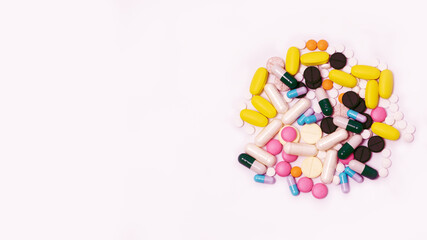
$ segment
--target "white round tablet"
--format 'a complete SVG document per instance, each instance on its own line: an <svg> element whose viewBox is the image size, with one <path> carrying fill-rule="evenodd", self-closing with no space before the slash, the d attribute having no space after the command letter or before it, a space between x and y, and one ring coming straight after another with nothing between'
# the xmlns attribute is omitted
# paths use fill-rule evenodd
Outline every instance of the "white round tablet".
<svg viewBox="0 0 427 240"><path fill-rule="evenodd" d="M234 122L233 122L235 126L239 128L243 127L244 123L244 121L239 117L241 116L235 116L234 118Z"/></svg>
<svg viewBox="0 0 427 240"><path fill-rule="evenodd" d="M362 89L359 91L359 95L361 98L365 98L365 93L366 93L365 89Z"/></svg>
<svg viewBox="0 0 427 240"><path fill-rule="evenodd" d="M345 46L343 44L339 44L335 46L335 48L336 52L340 52L343 53L345 49Z"/></svg>
<svg viewBox="0 0 427 240"><path fill-rule="evenodd" d="M409 133L414 133L416 130L415 126L411 124L408 124L406 128L405 127L404 132Z"/></svg>
<svg viewBox="0 0 427 240"><path fill-rule="evenodd" d="M301 50L304 49L305 49L306 45L306 42L303 40L299 40L295 43L295 47L296 47Z"/></svg>
<svg viewBox="0 0 427 240"><path fill-rule="evenodd" d="M313 100L316 96L314 91L311 90L310 89L306 95L307 98Z"/></svg>
<svg viewBox="0 0 427 240"><path fill-rule="evenodd" d="M252 94L249 92L245 92L244 94L244 98L248 100L251 100L252 98Z"/></svg>
<svg viewBox="0 0 427 240"><path fill-rule="evenodd" d="M352 58L354 55L354 54L353 50L349 49L344 49L346 50L342 53L348 58Z"/></svg>
<svg viewBox="0 0 427 240"><path fill-rule="evenodd" d="M382 156L386 158L390 157L391 155L391 150L387 148L385 149L383 149L383 151L381 153Z"/></svg>
<svg viewBox="0 0 427 240"><path fill-rule="evenodd" d="M401 121L397 121L397 123L396 123L398 128L401 129L402 129L406 128L407 124L408 123L404 120L399 120Z"/></svg>
<svg viewBox="0 0 427 240"><path fill-rule="evenodd" d="M365 89L367 85L367 81L363 79L359 79L359 86L360 88Z"/></svg>
<svg viewBox="0 0 427 240"><path fill-rule="evenodd" d="M390 101L386 99L382 99L382 97L379 101L379 106L384 108L388 108L390 105Z"/></svg>
<svg viewBox="0 0 427 240"><path fill-rule="evenodd" d="M337 98L339 94L337 89L330 89L332 90L328 90L328 93L329 97L333 98ZM337 85L339 84L334 84L334 86Z"/></svg>
<svg viewBox="0 0 427 240"><path fill-rule="evenodd" d="M338 84L334 83L333 85L334 89L338 89L338 90L342 88L342 86Z"/></svg>
<svg viewBox="0 0 427 240"><path fill-rule="evenodd" d="M397 95L395 94L393 94L389 99L389 101L393 103L397 103L399 99Z"/></svg>
<svg viewBox="0 0 427 240"><path fill-rule="evenodd" d="M366 129L362 131L361 135L363 139L368 139L372 136L372 132L370 130Z"/></svg>
<svg viewBox="0 0 427 240"><path fill-rule="evenodd" d="M356 58L350 58L349 60L348 58L347 64L352 67L353 66L357 65L358 62Z"/></svg>
<svg viewBox="0 0 427 240"><path fill-rule="evenodd" d="M271 177L276 175L276 173L275 168L271 167L268 167L266 173L267 176L271 176Z"/></svg>
<svg viewBox="0 0 427 240"><path fill-rule="evenodd" d="M255 128L252 126L247 124L244 126L244 130L247 134L252 135L255 133Z"/></svg>
<svg viewBox="0 0 427 240"><path fill-rule="evenodd" d="M347 73L351 73L351 67L350 66L346 66L341 70Z"/></svg>
<svg viewBox="0 0 427 240"><path fill-rule="evenodd" d="M395 121L393 117L389 116L387 116L384 122L385 123L388 125L393 125Z"/></svg>
<svg viewBox="0 0 427 240"><path fill-rule="evenodd" d="M381 168L378 172L380 177L387 177L388 175L388 170L384 168Z"/></svg>
<svg viewBox="0 0 427 240"><path fill-rule="evenodd" d="M336 176L336 174L333 178L333 182L335 185L339 185L340 184L340 180L339 176Z"/></svg>
<svg viewBox="0 0 427 240"><path fill-rule="evenodd" d="M384 168L388 168L391 167L392 163L392 162L391 160L387 158L383 158L381 161L381 163Z"/></svg>
<svg viewBox="0 0 427 240"><path fill-rule="evenodd" d="M294 76L297 81L302 81L303 79L303 74L299 73L298 73Z"/></svg>
<svg viewBox="0 0 427 240"><path fill-rule="evenodd" d="M357 86L353 88L352 87L352 91L356 93L359 93L361 89L359 89L361 88Z"/></svg>
<svg viewBox="0 0 427 240"><path fill-rule="evenodd" d="M332 107L335 107L337 103L337 100L334 98L329 98L329 100L331 104Z"/></svg>
<svg viewBox="0 0 427 240"><path fill-rule="evenodd" d="M393 115L395 116L393 116L395 120L399 120L398 121L403 119L404 117L403 113L399 111L398 111Z"/></svg>
<svg viewBox="0 0 427 240"><path fill-rule="evenodd" d="M331 55L336 52L336 51L335 47L331 46L329 46L326 51L327 53Z"/></svg>
<svg viewBox="0 0 427 240"><path fill-rule="evenodd" d="M327 69L323 69L319 72L321 72L321 77L323 78L327 78L329 75L329 71Z"/></svg>
<svg viewBox="0 0 427 240"><path fill-rule="evenodd" d="M330 69L331 67L329 63L324 64L320 65L320 68L323 69Z"/></svg>
<svg viewBox="0 0 427 240"><path fill-rule="evenodd" d="M339 162L336 167L336 172L340 173L344 171L345 167L343 163Z"/></svg>
<svg viewBox="0 0 427 240"><path fill-rule="evenodd" d="M386 63L381 62L378 66L378 69L381 71L386 70L388 67Z"/></svg>
<svg viewBox="0 0 427 240"><path fill-rule="evenodd" d="M393 104L390 104L389 109L391 112L395 112L399 110L399 106L395 103L391 103Z"/></svg>
<svg viewBox="0 0 427 240"><path fill-rule="evenodd" d="M324 151L318 151L317 157L321 159L324 159L326 156L326 152Z"/></svg>
<svg viewBox="0 0 427 240"><path fill-rule="evenodd" d="M414 138L414 137L413 135L409 133L405 133L403 136L404 141L408 142L410 142L408 143L413 142Z"/></svg>

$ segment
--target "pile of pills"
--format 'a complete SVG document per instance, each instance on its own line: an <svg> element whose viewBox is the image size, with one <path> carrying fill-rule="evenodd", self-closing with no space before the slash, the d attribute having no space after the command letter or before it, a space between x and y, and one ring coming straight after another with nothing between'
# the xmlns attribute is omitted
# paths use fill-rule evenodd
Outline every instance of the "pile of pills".
<svg viewBox="0 0 427 240"><path fill-rule="evenodd" d="M358 183L364 182L364 178L373 179L388 176L388 170L392 165L390 148L386 148L386 140L396 141L401 138L407 142L413 142L415 127L404 120L404 115L399 109L397 95L393 93L394 77L386 64L376 60L366 65L359 65L352 50L346 48L342 45L330 46L326 40L300 42L288 49L285 60L279 57L269 58L265 67L258 68L254 75L246 99L251 102L239 102L236 109L240 111L240 116L235 121L236 127L242 127L250 135L255 135L254 142L246 144L245 151L238 156L239 163L255 172L254 180L259 183L274 184L277 178L286 178L291 194L297 196L301 193L311 192L314 197L320 199L325 198L328 193L327 184L333 183L341 186L342 193L348 193L350 189L348 176ZM381 168L377 170L368 164L374 154L381 154Z"/></svg>

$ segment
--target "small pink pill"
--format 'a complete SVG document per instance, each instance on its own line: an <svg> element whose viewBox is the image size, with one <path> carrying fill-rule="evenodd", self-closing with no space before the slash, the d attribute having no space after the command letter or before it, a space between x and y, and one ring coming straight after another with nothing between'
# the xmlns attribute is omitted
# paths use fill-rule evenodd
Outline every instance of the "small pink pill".
<svg viewBox="0 0 427 240"><path fill-rule="evenodd" d="M271 153L272 155L276 155L280 153L282 151L283 147L283 146L280 142L280 141L276 139L272 139L266 144L266 148L267 152Z"/></svg>
<svg viewBox="0 0 427 240"><path fill-rule="evenodd" d="M295 140L297 136L297 132L296 131L293 127L289 126L284 128L283 128L281 132L281 136L283 140L287 142L291 142Z"/></svg>
<svg viewBox="0 0 427 240"><path fill-rule="evenodd" d="M377 107L371 111L371 116L373 121L378 122L382 122L386 119L387 115L386 111L385 109L381 107Z"/></svg>
<svg viewBox="0 0 427 240"><path fill-rule="evenodd" d="M285 177L289 175L291 171L291 166L288 162L282 161L275 165L276 174L282 177Z"/></svg>
<svg viewBox="0 0 427 240"><path fill-rule="evenodd" d="M300 191L306 193L311 191L313 187L313 182L311 178L305 177L303 177L299 179L297 183L297 186Z"/></svg>
<svg viewBox="0 0 427 240"><path fill-rule="evenodd" d="M287 154L285 151L282 151L282 157L284 161L289 162L295 162L293 161L297 160L298 156L296 155Z"/></svg>
<svg viewBox="0 0 427 240"><path fill-rule="evenodd" d="M328 189L326 185L322 183L318 183L314 185L312 189L312 194L315 198L320 199L322 199L326 197L328 193Z"/></svg>

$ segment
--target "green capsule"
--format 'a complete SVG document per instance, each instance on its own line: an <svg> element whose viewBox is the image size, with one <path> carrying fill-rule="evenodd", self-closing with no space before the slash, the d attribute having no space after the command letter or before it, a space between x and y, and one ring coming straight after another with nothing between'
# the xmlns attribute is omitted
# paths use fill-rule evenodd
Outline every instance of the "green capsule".
<svg viewBox="0 0 427 240"><path fill-rule="evenodd" d="M367 165L358 161L359 160L351 160L349 163L349 167L354 171L370 179L376 179L378 176L378 172L374 169Z"/></svg>
<svg viewBox="0 0 427 240"><path fill-rule="evenodd" d="M341 159L345 159L349 157L352 152L354 152L354 148L348 143L346 143L339 149L338 154L338 158Z"/></svg>
<svg viewBox="0 0 427 240"><path fill-rule="evenodd" d="M297 81L292 75L287 72L285 72L280 79L281 81L291 89L293 89L297 86L298 82Z"/></svg>
<svg viewBox="0 0 427 240"><path fill-rule="evenodd" d="M362 132L363 130L363 125L359 122L349 119L346 129L347 130L358 134Z"/></svg>
<svg viewBox="0 0 427 240"><path fill-rule="evenodd" d="M243 153L239 155L238 158L239 163L253 171L257 173L258 174L265 174L266 170L267 170L266 166L256 160L256 159L249 155L245 153Z"/></svg>
<svg viewBox="0 0 427 240"><path fill-rule="evenodd" d="M374 169L367 165L365 165L365 167L361 174L362 175L370 179L375 179L378 177L378 173L377 170Z"/></svg>
<svg viewBox="0 0 427 240"><path fill-rule="evenodd" d="M326 98L318 102L323 114L326 116L331 116L333 112L333 109L331 104L328 98Z"/></svg>

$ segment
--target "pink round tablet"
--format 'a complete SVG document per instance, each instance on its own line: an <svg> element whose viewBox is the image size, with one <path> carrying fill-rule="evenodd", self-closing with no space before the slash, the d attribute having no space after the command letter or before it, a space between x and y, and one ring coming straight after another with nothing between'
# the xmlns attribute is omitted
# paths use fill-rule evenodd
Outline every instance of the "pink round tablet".
<svg viewBox="0 0 427 240"><path fill-rule="evenodd" d="M348 165L350 161L354 159L354 155L355 154L351 153L348 158L344 159L339 159L339 161L343 164Z"/></svg>
<svg viewBox="0 0 427 240"><path fill-rule="evenodd" d="M322 183L318 183L314 185L312 189L312 194L315 198L320 199L322 199L326 197L328 193L328 189L326 185Z"/></svg>
<svg viewBox="0 0 427 240"><path fill-rule="evenodd" d="M303 177L299 179L297 183L297 188L298 186L299 191L306 193L311 191L313 187L313 180L311 178L305 177Z"/></svg>
<svg viewBox="0 0 427 240"><path fill-rule="evenodd" d="M280 153L281 152L283 147L279 140L275 139L272 139L267 143L266 148L267 152L271 153L272 155L276 155Z"/></svg>
<svg viewBox="0 0 427 240"><path fill-rule="evenodd" d="M295 140L297 136L297 132L296 131L293 127L289 126L284 128L283 128L281 132L281 136L283 140L287 142L291 142Z"/></svg>
<svg viewBox="0 0 427 240"><path fill-rule="evenodd" d="M282 161L278 163L277 163L275 167L276 173L278 175L282 177L288 176L290 174L291 170L291 166L288 162Z"/></svg>
<svg viewBox="0 0 427 240"><path fill-rule="evenodd" d="M289 162L295 162L293 161L297 160L298 156L296 155L287 154L285 151L282 151L282 157L284 161Z"/></svg>
<svg viewBox="0 0 427 240"><path fill-rule="evenodd" d="M373 121L378 122L382 122L386 119L387 115L386 111L385 109L381 107L377 107L371 111L371 116Z"/></svg>

